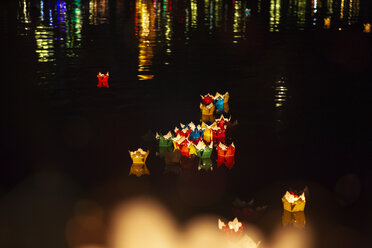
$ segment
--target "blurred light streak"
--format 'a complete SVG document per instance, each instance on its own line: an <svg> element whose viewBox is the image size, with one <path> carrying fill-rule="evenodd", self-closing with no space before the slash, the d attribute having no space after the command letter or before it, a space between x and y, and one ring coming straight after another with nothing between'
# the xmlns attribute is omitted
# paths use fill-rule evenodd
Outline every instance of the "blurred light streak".
<svg viewBox="0 0 372 248"><path fill-rule="evenodd" d="M278 32L279 30L280 18L281 0L271 0L270 3L270 12L269 27L269 31L272 32Z"/></svg>

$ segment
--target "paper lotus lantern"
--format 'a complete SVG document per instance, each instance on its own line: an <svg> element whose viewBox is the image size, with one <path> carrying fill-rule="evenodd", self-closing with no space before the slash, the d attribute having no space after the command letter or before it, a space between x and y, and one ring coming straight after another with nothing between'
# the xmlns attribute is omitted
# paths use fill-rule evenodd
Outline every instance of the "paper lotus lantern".
<svg viewBox="0 0 372 248"><path fill-rule="evenodd" d="M220 157L227 158L236 156L235 155L235 147L233 142L231 145L227 146L222 143L219 143L216 150L217 150L217 156Z"/></svg>
<svg viewBox="0 0 372 248"><path fill-rule="evenodd" d="M208 171L210 170L211 172L213 169L213 163L211 159L209 158L201 158L199 161L198 170L202 170L201 169Z"/></svg>
<svg viewBox="0 0 372 248"><path fill-rule="evenodd" d="M201 102L200 107L202 115L213 115L215 108L216 107L212 104L214 103L212 103L208 105L203 105Z"/></svg>
<svg viewBox="0 0 372 248"><path fill-rule="evenodd" d="M172 141L172 136L171 132L169 132L165 135L158 135L160 134L156 133L156 139L160 140L159 141L159 147L166 147L171 146L173 142Z"/></svg>
<svg viewBox="0 0 372 248"><path fill-rule="evenodd" d="M135 163L145 163L147 157L149 153L149 150L145 151L147 152L143 151L140 147L137 151L129 151L129 153L134 164Z"/></svg>
<svg viewBox="0 0 372 248"><path fill-rule="evenodd" d="M202 100L202 103L205 105L213 104L214 100L214 97L208 93L209 94L207 94L204 96L200 95Z"/></svg>
<svg viewBox="0 0 372 248"><path fill-rule="evenodd" d="M143 175L150 175L150 173L145 163L133 163L131 166L130 170L129 175L137 175L135 176L139 177Z"/></svg>
<svg viewBox="0 0 372 248"><path fill-rule="evenodd" d="M212 125L208 125L203 122L202 125L203 130L204 128L203 139L204 141L208 143L212 142L213 140L213 134Z"/></svg>
<svg viewBox="0 0 372 248"><path fill-rule="evenodd" d="M215 126L212 128L213 136L213 142L216 144L221 143L225 143L226 134L225 133L225 129Z"/></svg>
<svg viewBox="0 0 372 248"><path fill-rule="evenodd" d="M220 118L216 119L215 122L218 127L225 129L227 124L230 122L231 118L230 116L230 118L226 118L222 115L221 114Z"/></svg>
<svg viewBox="0 0 372 248"><path fill-rule="evenodd" d="M174 150L178 149L181 153L182 156L190 157L192 155L197 155L195 148L192 142L191 142L186 138L182 136L178 135L177 137L172 139L173 141L174 146Z"/></svg>
<svg viewBox="0 0 372 248"><path fill-rule="evenodd" d="M286 210L283 211L282 220L282 224L284 227L290 225L291 225L294 227L301 229L305 227L306 221L306 217L304 211L292 212L290 212Z"/></svg>
<svg viewBox="0 0 372 248"><path fill-rule="evenodd" d="M366 33L370 33L371 31L371 24L369 23L365 23L367 24L362 24L364 25L364 29L363 32Z"/></svg>
<svg viewBox="0 0 372 248"><path fill-rule="evenodd" d="M109 73L107 72L106 74L102 74L100 71L97 75L98 81L98 83L97 87L104 87L109 88L108 81L109 77Z"/></svg>
<svg viewBox="0 0 372 248"><path fill-rule="evenodd" d="M223 110L224 108L224 103L227 103L229 99L229 93L227 92L223 95L221 95L221 94L217 92L214 98L215 102L216 109Z"/></svg>
<svg viewBox="0 0 372 248"><path fill-rule="evenodd" d="M329 17L325 18L324 19L324 27L325 29L329 29L330 27L331 22L331 18Z"/></svg>
<svg viewBox="0 0 372 248"><path fill-rule="evenodd" d="M193 141L193 140L197 140L201 138L202 137L203 137L204 130L200 127L200 126L199 124L196 128L195 126L190 128L191 132L190 131L189 139Z"/></svg>
<svg viewBox="0 0 372 248"><path fill-rule="evenodd" d="M199 143L195 146L196 152L198 157L203 158L210 158L211 155L213 150L213 142L211 142L209 146L205 145L203 141L199 141Z"/></svg>
<svg viewBox="0 0 372 248"><path fill-rule="evenodd" d="M288 192L288 190L284 196L283 196L282 200L284 209L290 212L293 212L304 211L305 206L306 202L305 198L305 194L304 192L299 196L293 193L294 192Z"/></svg>
<svg viewBox="0 0 372 248"><path fill-rule="evenodd" d="M186 137L181 135L180 136L179 132L175 138L172 138L173 143L174 147L174 150L178 150L176 149L180 150L181 144L186 143L188 143L188 141Z"/></svg>
<svg viewBox="0 0 372 248"><path fill-rule="evenodd" d="M238 218L236 218L232 221L230 221L226 224L218 218L218 228L223 231L228 232L234 233L238 233L242 232L244 228L244 224L238 221Z"/></svg>

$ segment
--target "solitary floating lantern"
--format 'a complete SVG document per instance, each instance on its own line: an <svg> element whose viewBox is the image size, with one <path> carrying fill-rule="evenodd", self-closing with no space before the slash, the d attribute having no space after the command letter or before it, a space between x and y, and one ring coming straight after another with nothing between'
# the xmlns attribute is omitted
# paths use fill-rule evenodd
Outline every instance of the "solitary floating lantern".
<svg viewBox="0 0 372 248"><path fill-rule="evenodd" d="M213 134L212 125L208 125L203 122L202 125L203 130L204 128L203 136L203 140L208 143L212 142L213 140Z"/></svg>
<svg viewBox="0 0 372 248"><path fill-rule="evenodd" d="M214 97L208 93L209 94L207 94L204 96L200 95L202 100L202 102L204 105L208 105L212 103L212 105L214 101Z"/></svg>
<svg viewBox="0 0 372 248"><path fill-rule="evenodd" d="M290 212L295 212L304 211L305 205L306 203L305 198L305 194L304 192L299 196L293 193L294 192L288 192L288 190L284 196L283 196L282 200L284 209Z"/></svg>
<svg viewBox="0 0 372 248"><path fill-rule="evenodd" d="M330 27L331 22L331 18L329 17L325 18L324 19L324 27L325 29L329 29Z"/></svg>
<svg viewBox="0 0 372 248"><path fill-rule="evenodd" d="M109 77L109 73L107 72L106 74L102 74L100 71L97 76L98 80L98 84L97 87L104 87L109 88L108 81Z"/></svg>
<svg viewBox="0 0 372 248"><path fill-rule="evenodd" d="M149 150L146 151L146 152L140 148L136 151L129 151L129 153L132 159L133 163L145 163L147 157L149 153Z"/></svg>
<svg viewBox="0 0 372 248"><path fill-rule="evenodd" d="M290 225L291 225L294 227L301 229L305 227L306 223L306 217L304 211L292 212L290 212L286 210L283 211L282 220L282 224L284 227Z"/></svg>
<svg viewBox="0 0 372 248"><path fill-rule="evenodd" d="M199 161L198 170L201 170L202 169L206 171L212 171L213 169L213 163L211 159L209 158L201 158Z"/></svg>
<svg viewBox="0 0 372 248"><path fill-rule="evenodd" d="M371 24L369 23L364 23L366 24L362 24L364 25L364 29L363 32L366 33L370 33L371 31Z"/></svg>
<svg viewBox="0 0 372 248"><path fill-rule="evenodd" d="M156 133L156 139L160 140L159 141L159 147L167 147L172 145L172 135L170 131L165 135L158 135L160 134Z"/></svg>
<svg viewBox="0 0 372 248"><path fill-rule="evenodd" d="M227 224L227 225L222 221L219 218L218 221L218 228L223 231L231 233L238 233L242 232L244 228L244 224L238 221L238 218L236 218L232 221L229 221Z"/></svg>
<svg viewBox="0 0 372 248"><path fill-rule="evenodd" d="M201 102L200 107L202 115L207 115L205 116L213 115L215 108L216 107L212 104L214 103L210 103L209 105L203 105Z"/></svg>
<svg viewBox="0 0 372 248"><path fill-rule="evenodd" d="M199 141L199 143L195 146L196 152L198 157L203 158L210 158L211 155L213 150L213 142L211 142L209 146L205 145L203 141Z"/></svg>
<svg viewBox="0 0 372 248"><path fill-rule="evenodd" d="M133 163L131 166L130 170L129 175L137 175L135 176L139 177L143 175L150 175L150 173L145 163Z"/></svg>

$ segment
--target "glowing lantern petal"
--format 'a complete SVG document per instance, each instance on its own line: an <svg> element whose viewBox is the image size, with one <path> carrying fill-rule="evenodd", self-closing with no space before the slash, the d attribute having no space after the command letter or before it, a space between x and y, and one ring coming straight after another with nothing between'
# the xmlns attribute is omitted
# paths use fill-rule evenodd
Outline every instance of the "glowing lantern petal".
<svg viewBox="0 0 372 248"><path fill-rule="evenodd" d="M147 152L143 151L140 147L137 151L129 151L129 153L132 159L133 163L145 163L147 157L149 153L149 150L145 151Z"/></svg>
<svg viewBox="0 0 372 248"><path fill-rule="evenodd" d="M236 233L238 232L242 232L244 228L244 224L240 222L239 222L237 218L233 218L235 219L232 221L230 221L226 224L222 221L219 219L218 220L218 228L223 231L228 232Z"/></svg>
<svg viewBox="0 0 372 248"><path fill-rule="evenodd" d="M287 191L285 195L283 196L282 200L284 209L290 212L295 212L304 211L305 206L306 202L305 197L305 193L303 193L299 196L296 195Z"/></svg>

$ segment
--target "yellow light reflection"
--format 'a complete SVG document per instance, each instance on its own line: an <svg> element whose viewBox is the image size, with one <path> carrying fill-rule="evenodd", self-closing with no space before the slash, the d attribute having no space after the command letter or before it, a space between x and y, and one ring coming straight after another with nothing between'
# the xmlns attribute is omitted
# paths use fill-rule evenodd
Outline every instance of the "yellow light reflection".
<svg viewBox="0 0 372 248"><path fill-rule="evenodd" d="M282 79L275 83L275 92L274 99L275 107L282 107L284 102L287 100L287 93L288 89L287 88L284 80Z"/></svg>
<svg viewBox="0 0 372 248"><path fill-rule="evenodd" d="M215 24L213 24L217 27L220 27L221 26L222 18L222 0L215 0L214 13L214 20Z"/></svg>
<svg viewBox="0 0 372 248"><path fill-rule="evenodd" d="M54 44L53 42L54 38L54 34L53 29L52 27L40 25L36 27L35 32L36 47L35 52L37 53L38 57L38 62L50 62L55 60L54 55Z"/></svg>
<svg viewBox="0 0 372 248"><path fill-rule="evenodd" d="M357 22L359 15L359 9L360 1L358 0L350 0L349 5L348 21L348 25L352 25L352 24Z"/></svg>
<svg viewBox="0 0 372 248"><path fill-rule="evenodd" d="M108 0L90 0L89 3L89 24L93 25L97 25L101 24L109 22L108 21L108 17L109 9Z"/></svg>
<svg viewBox="0 0 372 248"><path fill-rule="evenodd" d="M333 13L333 0L327 0L327 3L328 13L331 14Z"/></svg>
<svg viewBox="0 0 372 248"><path fill-rule="evenodd" d="M364 29L363 32L366 33L371 33L371 24L369 23L365 23L367 24L362 24L364 25Z"/></svg>
<svg viewBox="0 0 372 248"><path fill-rule="evenodd" d="M153 5L151 1L136 0L136 9L137 15L135 16L136 20L136 27L138 30L138 36L139 42L138 46L139 50L138 60L138 80L148 80L153 78L155 76L150 73L150 69L152 64L152 60L154 56L153 52L153 48L156 34L154 29L155 25L155 14Z"/></svg>
<svg viewBox="0 0 372 248"><path fill-rule="evenodd" d="M197 20L198 16L197 9L197 0L191 0L191 4L190 2L191 8L191 27L195 29L196 27L197 29Z"/></svg>
<svg viewBox="0 0 372 248"><path fill-rule="evenodd" d="M270 12L269 27L269 31L272 32L278 32L279 30L280 18L281 0L271 0L270 3Z"/></svg>
<svg viewBox="0 0 372 248"><path fill-rule="evenodd" d="M340 15L340 19L343 19L344 15L344 3L345 5L344 1L346 0L341 0Z"/></svg>
<svg viewBox="0 0 372 248"><path fill-rule="evenodd" d="M238 43L238 41L241 37L242 39L242 30L243 32L242 25L242 16L243 18L242 9L242 2L237 0L238 1L235 1L234 9L233 26L233 43Z"/></svg>

